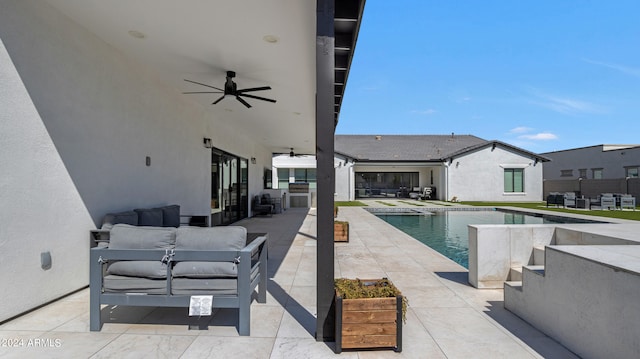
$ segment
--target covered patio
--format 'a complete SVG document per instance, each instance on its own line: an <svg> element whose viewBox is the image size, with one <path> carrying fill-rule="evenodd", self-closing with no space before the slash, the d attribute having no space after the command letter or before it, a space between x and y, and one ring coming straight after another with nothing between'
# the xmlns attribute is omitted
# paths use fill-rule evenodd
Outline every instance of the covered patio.
<svg viewBox="0 0 640 359"><path fill-rule="evenodd" d="M51 358L84 357L124 357L212 358L229 357L252 358L324 358L333 356L334 342L318 342L315 338L317 306L316 301L317 214L315 209L291 209L271 217L256 217L239 222L251 232L269 232L269 282L267 304L252 303L251 337L240 337L237 332L237 317L232 309L217 311L212 317L188 318L184 309L125 307L104 307L103 312L105 324L101 332L89 332L88 293L85 289L0 325L0 338L14 341L14 347L0 347L0 357L46 356ZM364 278L389 277L409 299L407 321L403 329L403 351L399 354L390 350L376 351L344 351L340 357L355 358L466 358L479 357L502 358L577 358L573 353L503 308L503 290L478 290L467 284L467 270L361 208L341 207L338 218L350 221L351 234L349 243L335 244L335 277Z"/></svg>

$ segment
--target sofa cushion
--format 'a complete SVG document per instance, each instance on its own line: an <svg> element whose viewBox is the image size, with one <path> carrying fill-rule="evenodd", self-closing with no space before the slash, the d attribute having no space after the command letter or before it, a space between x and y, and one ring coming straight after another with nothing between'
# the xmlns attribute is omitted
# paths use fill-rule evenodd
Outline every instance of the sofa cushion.
<svg viewBox="0 0 640 359"><path fill-rule="evenodd" d="M174 247L176 243L176 228L152 227L141 227L124 224L115 224L110 232L110 241L109 248L114 249L170 249Z"/></svg>
<svg viewBox="0 0 640 359"><path fill-rule="evenodd" d="M153 279L134 277L111 275L105 275L103 282L103 287L105 292L128 293L164 294L166 293L166 287L167 283L166 279Z"/></svg>
<svg viewBox="0 0 640 359"><path fill-rule="evenodd" d="M158 208L153 208L149 209L133 209L138 215L138 226L152 226L159 227L163 226L163 213L162 209Z"/></svg>
<svg viewBox="0 0 640 359"><path fill-rule="evenodd" d="M169 206L159 207L162 211L162 227L180 227L180 205L167 205Z"/></svg>
<svg viewBox="0 0 640 359"><path fill-rule="evenodd" d="M157 261L117 261L110 264L107 269L107 274L113 275L142 278L161 279L166 278L167 270L167 264L163 263L159 260Z"/></svg>
<svg viewBox="0 0 640 359"><path fill-rule="evenodd" d="M176 249L203 250L239 250L245 247L247 234L246 228L239 226L222 226L218 227L181 227L176 229Z"/></svg>
<svg viewBox="0 0 640 359"><path fill-rule="evenodd" d="M176 250L241 250L246 244L246 228L237 226L228 226L226 227L212 227L208 228L190 227L181 227L176 230ZM237 277L237 264L230 262L210 262L184 261L176 263L173 269L173 276L177 278L233 278Z"/></svg>
<svg viewBox="0 0 640 359"><path fill-rule="evenodd" d="M151 227L139 227L121 224L117 224L111 230L109 248L112 249L172 249L175 244L176 233L174 228ZM161 262L159 257L157 261L117 261L110 264L107 269L108 274L124 276L151 278L166 278L167 265Z"/></svg>
<svg viewBox="0 0 640 359"><path fill-rule="evenodd" d="M109 230L116 224L121 224L138 225L138 214L134 211L127 211L125 212L113 213L109 213L105 215L101 228Z"/></svg>

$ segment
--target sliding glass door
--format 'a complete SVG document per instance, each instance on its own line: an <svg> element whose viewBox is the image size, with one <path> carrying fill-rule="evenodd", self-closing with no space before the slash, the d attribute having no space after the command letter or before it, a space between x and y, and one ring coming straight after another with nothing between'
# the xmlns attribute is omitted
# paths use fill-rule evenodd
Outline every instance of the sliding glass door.
<svg viewBox="0 0 640 359"><path fill-rule="evenodd" d="M212 171L211 182L212 225L226 225L247 217L248 209L248 160L216 149L212 149Z"/></svg>

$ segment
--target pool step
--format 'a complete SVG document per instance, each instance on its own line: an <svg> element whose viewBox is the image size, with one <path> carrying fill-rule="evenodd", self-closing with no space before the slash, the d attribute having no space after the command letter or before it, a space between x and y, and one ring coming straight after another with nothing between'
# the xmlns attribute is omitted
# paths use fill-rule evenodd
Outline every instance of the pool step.
<svg viewBox="0 0 640 359"><path fill-rule="evenodd" d="M510 268L510 272L509 277L510 281L522 281L522 266L515 266Z"/></svg>
<svg viewBox="0 0 640 359"><path fill-rule="evenodd" d="M505 287L505 291L512 290L516 290L522 292L522 281L505 281L504 283Z"/></svg>
<svg viewBox="0 0 640 359"><path fill-rule="evenodd" d="M543 246L534 246L533 249L533 259L534 265L544 265L545 263L545 247Z"/></svg>

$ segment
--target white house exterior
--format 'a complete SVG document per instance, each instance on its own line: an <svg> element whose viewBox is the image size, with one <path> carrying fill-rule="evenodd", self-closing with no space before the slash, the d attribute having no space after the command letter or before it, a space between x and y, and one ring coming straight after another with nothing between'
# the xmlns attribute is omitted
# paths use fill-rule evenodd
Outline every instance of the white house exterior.
<svg viewBox="0 0 640 359"><path fill-rule="evenodd" d="M427 186L434 188L435 198L442 200L483 201L542 201L542 163L546 158L516 147L497 141L487 141L474 136L451 135L336 135L336 163L341 162L346 165L336 166L336 200L352 200L365 197L395 197ZM505 183L517 181L515 185Z"/></svg>
<svg viewBox="0 0 640 359"><path fill-rule="evenodd" d="M350 2L348 9L336 3L335 10L348 24L334 31L341 36L341 52L335 54L332 29L316 27L317 17L325 18L324 27L334 27L333 14L318 6L322 1L253 2L225 0L207 2L62 0L0 0L0 222L0 322L20 314L88 285L89 230L99 227L105 213L179 203L182 214L203 215L216 222L231 195L238 212L228 222L251 215L249 198L263 192L265 169L271 169L271 154L289 145L315 154L319 123L328 123L332 129L337 119L364 2ZM248 98L250 109L230 95L215 106L211 104L221 94L182 94L189 91L205 91L209 88L185 81L185 79L223 88L226 70L237 71L238 89L269 85L273 90L255 93L278 101L271 103ZM319 319L330 305L330 297L319 304ZM41 255L51 254L52 267L43 266ZM332 207L327 206L321 215L332 221ZM332 258L326 263L319 260L319 268L333 268ZM333 76L341 76L341 89L335 86ZM318 229L319 238L333 229Z"/></svg>
<svg viewBox="0 0 640 359"><path fill-rule="evenodd" d="M543 199L542 164L547 158L498 141L489 141L467 135L336 135L336 148L334 160L335 180L335 201L347 201L373 197L406 197L415 190L421 191L426 187L431 187L434 192L432 199L466 201L497 201L506 202L539 201ZM315 157L282 154L273 157L273 187L282 190L288 188L289 183L301 181L295 175L296 171L303 173L315 168ZM313 207L314 185L311 182L308 205Z"/></svg>

